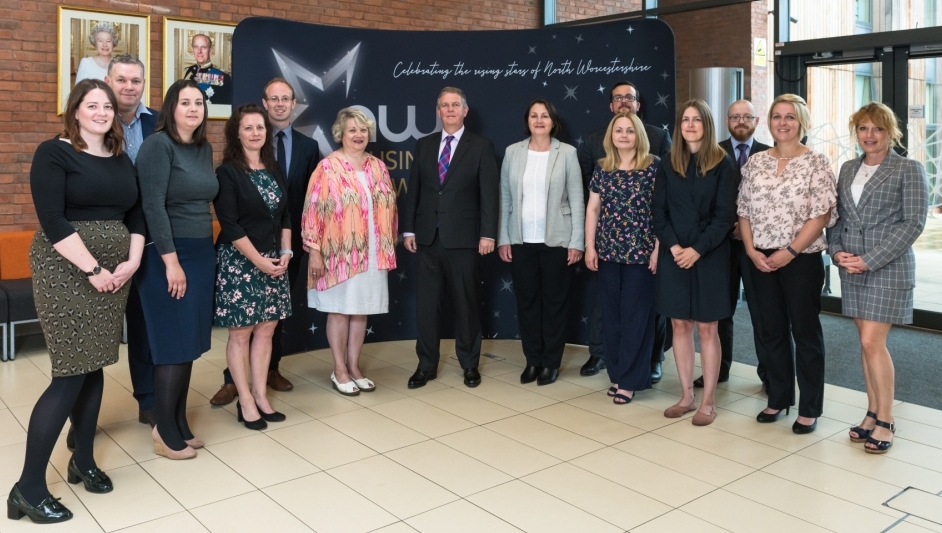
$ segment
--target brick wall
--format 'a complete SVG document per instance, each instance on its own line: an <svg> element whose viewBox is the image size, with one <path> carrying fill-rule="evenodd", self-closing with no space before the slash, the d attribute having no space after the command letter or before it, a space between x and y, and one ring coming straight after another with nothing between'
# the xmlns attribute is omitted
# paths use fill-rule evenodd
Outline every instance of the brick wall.
<svg viewBox="0 0 942 533"><path fill-rule="evenodd" d="M556 16L559 23L625 13L642 10L642 0L556 0Z"/></svg>

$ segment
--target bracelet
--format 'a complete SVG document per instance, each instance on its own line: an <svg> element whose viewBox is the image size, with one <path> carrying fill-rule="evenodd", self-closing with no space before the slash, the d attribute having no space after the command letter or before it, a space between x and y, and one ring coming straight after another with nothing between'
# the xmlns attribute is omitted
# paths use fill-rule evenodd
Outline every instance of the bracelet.
<svg viewBox="0 0 942 533"><path fill-rule="evenodd" d="M284 255L286 254L292 257L293 259L293 251L289 249L285 249L280 251L280 255Z"/></svg>
<svg viewBox="0 0 942 533"><path fill-rule="evenodd" d="M786 250L794 256L792 257L798 257L799 253L797 252L790 246L790 245L786 247Z"/></svg>

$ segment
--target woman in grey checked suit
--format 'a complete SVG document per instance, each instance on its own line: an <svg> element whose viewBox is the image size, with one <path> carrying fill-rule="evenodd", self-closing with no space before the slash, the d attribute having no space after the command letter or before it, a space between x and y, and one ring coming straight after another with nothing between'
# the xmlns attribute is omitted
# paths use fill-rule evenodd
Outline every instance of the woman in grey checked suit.
<svg viewBox="0 0 942 533"><path fill-rule="evenodd" d="M899 144L902 134L898 126L898 119L890 108L880 103L869 103L850 117L849 127L864 154L842 165L838 185L838 202L839 218L830 235L829 252L839 267L842 291L842 313L853 317L860 335L862 363L868 398L868 411L861 425L850 429L849 436L853 442L863 442L867 453L885 453L891 445L895 427L891 411L894 394L894 368L886 343L892 324L911 324L913 315L913 288L915 284L915 261L911 246L921 233L926 221L928 205L925 169L919 162L897 155L893 147Z"/></svg>

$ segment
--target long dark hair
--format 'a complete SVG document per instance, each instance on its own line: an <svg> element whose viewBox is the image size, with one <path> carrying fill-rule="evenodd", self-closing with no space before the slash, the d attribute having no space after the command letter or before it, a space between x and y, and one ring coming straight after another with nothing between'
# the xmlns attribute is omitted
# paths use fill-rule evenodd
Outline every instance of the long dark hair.
<svg viewBox="0 0 942 533"><path fill-rule="evenodd" d="M93 79L84 79L77 83L70 93L63 116L64 131L60 134L60 138L69 140L74 150L81 152L87 149L87 144L81 136L81 127L75 116L81 104L89 93L97 88L104 91L108 97L115 115L110 130L105 134L103 143L105 148L114 155L120 155L123 151L124 134L123 128L117 121L117 103L116 98L111 88L101 80Z"/></svg>
<svg viewBox="0 0 942 533"><path fill-rule="evenodd" d="M726 156L725 150L717 144L714 119L711 111L707 103L700 99L691 99L678 107L670 154L670 160L672 169L681 176L685 176L692 154L689 147L682 133L682 123L684 112L691 107L696 110L700 117L703 129L702 146L696 155L699 175L704 175L710 170L718 165Z"/></svg>
<svg viewBox="0 0 942 533"><path fill-rule="evenodd" d="M250 103L240 106L234 110L225 125L224 132L226 144L223 155L223 163L229 162L246 171L251 171L239 137L240 124L243 117L247 115L256 114L262 116L266 130L265 141L260 150L260 159L266 170L270 173L280 172L275 156L271 135L272 129L268 116L264 109L255 104Z"/></svg>
<svg viewBox="0 0 942 533"><path fill-rule="evenodd" d="M198 146L206 142L207 116L208 111L205 108L206 95L195 81L187 79L182 79L174 82L167 91L162 104L155 132L166 132L177 144L185 144L177 131L177 127L174 116L179 100L179 95L182 90L186 88L194 88L200 91L204 105L204 115L202 123L197 127L193 134L192 142Z"/></svg>

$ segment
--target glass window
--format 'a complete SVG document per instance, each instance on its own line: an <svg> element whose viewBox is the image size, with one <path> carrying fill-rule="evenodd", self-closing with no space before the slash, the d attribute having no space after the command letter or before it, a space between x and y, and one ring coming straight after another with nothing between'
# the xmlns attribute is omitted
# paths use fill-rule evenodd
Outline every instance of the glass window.
<svg viewBox="0 0 942 533"><path fill-rule="evenodd" d="M855 0L856 6L856 19L858 23L872 24L872 0Z"/></svg>
<svg viewBox="0 0 942 533"><path fill-rule="evenodd" d="M790 40L794 41L845 36L862 33L881 32L940 26L938 0L790 0L789 5L790 11L789 15L798 21L790 23Z"/></svg>

